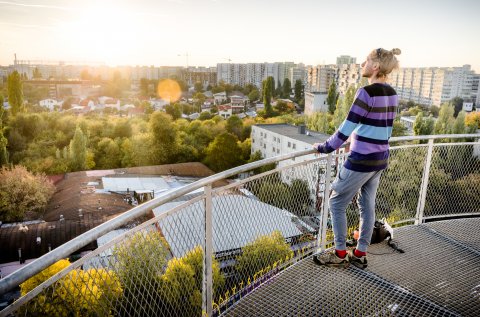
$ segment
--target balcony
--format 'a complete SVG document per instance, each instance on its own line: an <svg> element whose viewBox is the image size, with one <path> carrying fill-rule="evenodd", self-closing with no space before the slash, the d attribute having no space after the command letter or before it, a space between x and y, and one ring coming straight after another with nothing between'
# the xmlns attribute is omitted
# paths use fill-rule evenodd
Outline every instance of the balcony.
<svg viewBox="0 0 480 317"><path fill-rule="evenodd" d="M18 315L141 316L468 316L477 316L480 308L480 160L480 135L443 136L392 138L390 164L382 175L376 206L377 219L385 219L394 226L394 240L405 253L394 252L385 242L369 247L369 267L363 271L354 267L339 269L316 266L311 259L312 253L331 247L333 235L328 214L328 199L331 184L348 154L339 153L296 161L292 164L271 164L313 154L310 149L249 164L208 177L136 207L57 248L0 281L0 295L22 284L22 297L1 312L0 316ZM97 238L149 214L153 216L74 262L61 261ZM348 230L351 237L359 220L357 203L353 202L347 210ZM35 275L44 270L43 276Z"/></svg>

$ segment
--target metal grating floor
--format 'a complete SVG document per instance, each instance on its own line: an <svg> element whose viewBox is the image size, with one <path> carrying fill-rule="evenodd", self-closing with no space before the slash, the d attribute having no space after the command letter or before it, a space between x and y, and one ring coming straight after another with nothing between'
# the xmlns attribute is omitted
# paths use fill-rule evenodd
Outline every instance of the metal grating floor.
<svg viewBox="0 0 480 317"><path fill-rule="evenodd" d="M479 316L480 304L480 219L457 219L395 229L395 240L405 253L392 253L392 249L385 244L372 245L369 250L369 266L365 271L352 266L346 269L321 267L313 263L310 257L294 265L278 275L228 309L223 315L228 316Z"/></svg>

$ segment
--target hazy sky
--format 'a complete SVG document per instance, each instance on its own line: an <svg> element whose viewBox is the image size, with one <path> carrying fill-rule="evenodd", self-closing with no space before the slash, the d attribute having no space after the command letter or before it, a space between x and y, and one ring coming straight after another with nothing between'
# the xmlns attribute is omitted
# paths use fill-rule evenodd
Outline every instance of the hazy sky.
<svg viewBox="0 0 480 317"><path fill-rule="evenodd" d="M381 47L389 49L396 47L402 49L401 65L406 67L425 66L458 66L469 64L480 73L480 1L474 0L401 0L393 1L353 0L287 0L240 0L136 0L132 1L90 0L75 1L67 0L0 0L0 65L13 64L13 54L17 53L17 59L50 60L99 61L111 65L185 65L187 51L189 65L213 66L218 62L262 62L289 61L310 64L335 63L335 58L342 54L356 57L360 63L371 49Z"/></svg>

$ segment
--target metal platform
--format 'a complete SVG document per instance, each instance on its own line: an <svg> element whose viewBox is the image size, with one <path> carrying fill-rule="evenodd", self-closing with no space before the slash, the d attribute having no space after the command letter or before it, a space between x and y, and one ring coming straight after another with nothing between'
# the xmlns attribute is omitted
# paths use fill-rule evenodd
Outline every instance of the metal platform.
<svg viewBox="0 0 480 317"><path fill-rule="evenodd" d="M346 269L330 268L315 265L310 256L284 271L238 302L224 313L224 316L479 316L480 306L480 218L470 218L435 222L416 226L411 226L395 229L394 236L404 254L396 253L384 243L370 246L368 255L369 265L365 271L352 266Z"/></svg>

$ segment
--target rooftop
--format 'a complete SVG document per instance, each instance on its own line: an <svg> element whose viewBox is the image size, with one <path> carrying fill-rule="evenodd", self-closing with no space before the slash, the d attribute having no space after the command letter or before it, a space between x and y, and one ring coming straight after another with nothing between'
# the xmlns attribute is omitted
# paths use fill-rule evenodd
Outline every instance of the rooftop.
<svg viewBox="0 0 480 317"><path fill-rule="evenodd" d="M326 134L306 129L305 130L305 134L299 133L299 126L296 126L288 124L258 124L253 126L255 126L269 131L275 133L300 141L311 144L318 142L324 142L331 136Z"/></svg>

